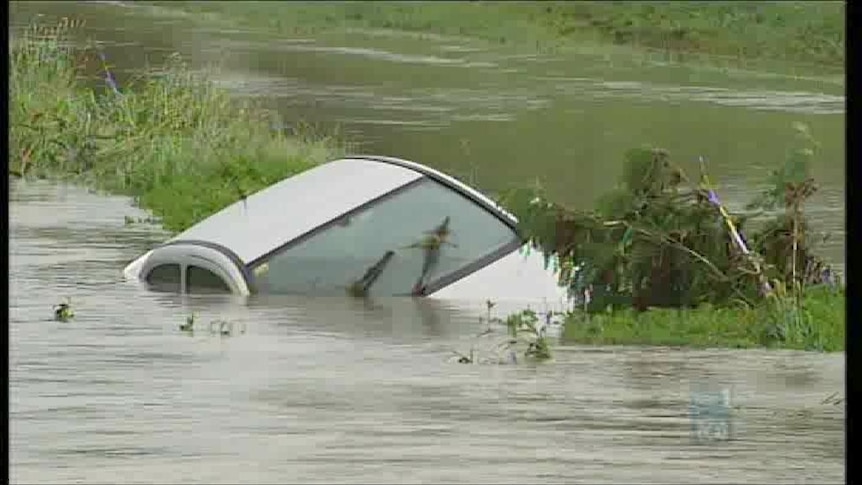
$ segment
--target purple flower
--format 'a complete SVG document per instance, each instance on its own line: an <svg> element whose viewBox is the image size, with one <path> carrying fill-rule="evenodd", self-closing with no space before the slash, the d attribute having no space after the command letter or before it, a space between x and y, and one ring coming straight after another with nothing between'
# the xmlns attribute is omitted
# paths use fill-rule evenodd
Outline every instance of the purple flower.
<svg viewBox="0 0 862 485"><path fill-rule="evenodd" d="M113 74L109 69L107 65L107 60L105 54L100 50L98 52L99 56L102 61L105 74L104 78L106 83L111 89L115 94L121 95L118 84Z"/></svg>
<svg viewBox="0 0 862 485"><path fill-rule="evenodd" d="M121 94L119 90L118 85L113 75L110 71L106 71L106 73L105 80L109 87L117 94Z"/></svg>
<svg viewBox="0 0 862 485"><path fill-rule="evenodd" d="M836 287L836 279L834 274L830 268L825 268L821 273L821 279L820 283L825 284L831 287Z"/></svg>
<svg viewBox="0 0 862 485"><path fill-rule="evenodd" d="M718 206L722 205L716 193L711 189L709 189L708 194L708 200L713 204L717 206Z"/></svg>

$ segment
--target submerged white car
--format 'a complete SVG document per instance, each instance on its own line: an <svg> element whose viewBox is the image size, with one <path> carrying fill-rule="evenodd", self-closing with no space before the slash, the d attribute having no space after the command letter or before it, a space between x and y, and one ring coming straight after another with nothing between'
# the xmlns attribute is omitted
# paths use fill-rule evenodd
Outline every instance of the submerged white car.
<svg viewBox="0 0 862 485"><path fill-rule="evenodd" d="M419 164L395 158L372 156L352 156L327 163L286 179L229 206L136 259L123 270L126 278L145 282L152 290L187 293L225 292L244 295L266 293L311 295L394 296L423 296L452 299L528 300L555 303L567 301L566 290L558 285L556 272L546 268L541 253L520 251L525 245L516 228L516 219L479 192L442 173Z"/></svg>

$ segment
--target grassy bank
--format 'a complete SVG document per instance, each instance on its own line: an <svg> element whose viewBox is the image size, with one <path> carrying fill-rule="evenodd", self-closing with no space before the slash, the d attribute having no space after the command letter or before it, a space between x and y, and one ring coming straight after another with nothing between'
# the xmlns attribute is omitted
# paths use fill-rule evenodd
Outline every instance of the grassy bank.
<svg viewBox="0 0 862 485"><path fill-rule="evenodd" d="M332 28L387 29L471 37L498 43L549 49L571 47L593 42L623 45L672 53L686 53L710 55L739 61L755 59L807 64L812 73L824 68L841 71L844 65L845 19L843 2L812 2L650 2L576 1L572 2L328 2L319 4L298 2L154 2L160 5L208 15L212 21L221 21L228 25L264 29L285 34L306 34Z"/></svg>
<svg viewBox="0 0 862 485"><path fill-rule="evenodd" d="M303 138L302 133L288 134L272 129L276 120L271 112L232 99L226 91L216 88L204 75L190 71L179 58L174 57L160 70L152 74L141 74L127 86L117 86L108 62L96 48L74 47L70 42L72 25L65 21L56 27L35 26L16 38L11 48L9 88L10 144L9 172L19 176L34 176L75 181L115 193L133 196L141 207L151 210L169 231L182 230L231 203L274 182L325 161L340 149L333 140Z"/></svg>
<svg viewBox="0 0 862 485"><path fill-rule="evenodd" d="M563 340L570 343L608 345L618 344L627 345L681 346L701 348L747 348L762 347L833 352L845 350L845 295L842 289L817 288L808 291L803 298L801 312L786 308L778 308L774 302L752 307L715 307L705 305L692 309L651 309L641 314L631 309L590 315L580 312L569 315L565 323Z"/></svg>

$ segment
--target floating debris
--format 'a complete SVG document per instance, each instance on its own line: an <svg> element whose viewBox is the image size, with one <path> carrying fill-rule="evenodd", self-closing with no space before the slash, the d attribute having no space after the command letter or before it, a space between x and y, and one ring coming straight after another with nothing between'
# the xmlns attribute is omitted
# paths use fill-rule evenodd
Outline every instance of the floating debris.
<svg viewBox="0 0 862 485"><path fill-rule="evenodd" d="M142 224L147 224L158 225L162 223L158 218L150 217L136 217L125 215L124 220L125 225Z"/></svg>
<svg viewBox="0 0 862 485"><path fill-rule="evenodd" d="M246 330L246 326L244 322L241 326L235 325L234 322L223 320L212 320L209 325L210 334L217 334L223 336L229 336L237 334L244 334Z"/></svg>
<svg viewBox="0 0 862 485"><path fill-rule="evenodd" d="M838 397L838 392L834 392L829 396L822 401L821 404L825 404L840 405L844 403L845 399L846 398Z"/></svg>
<svg viewBox="0 0 862 485"><path fill-rule="evenodd" d="M72 309L71 304L71 299L67 298L66 302L62 302L54 307L54 319L57 321L66 322L72 319L75 315Z"/></svg>
<svg viewBox="0 0 862 485"><path fill-rule="evenodd" d="M474 348L471 347L470 356L459 353L461 352L453 351L453 352L457 357L456 362L462 364L470 364L477 363L477 356Z"/></svg>
<svg viewBox="0 0 862 485"><path fill-rule="evenodd" d="M184 332L193 332L194 323L196 319L196 315L194 313L187 317L185 323L180 324L179 329Z"/></svg>

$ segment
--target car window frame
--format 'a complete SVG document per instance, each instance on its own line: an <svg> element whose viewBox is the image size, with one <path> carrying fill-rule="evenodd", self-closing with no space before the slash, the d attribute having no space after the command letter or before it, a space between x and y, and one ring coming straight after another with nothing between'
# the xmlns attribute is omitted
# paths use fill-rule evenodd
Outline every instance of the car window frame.
<svg viewBox="0 0 862 485"><path fill-rule="evenodd" d="M160 248L178 245L192 245L200 246L217 251L231 261L242 277L249 293L255 293L254 280L249 265L245 264L235 252L228 248L220 244L209 241L193 239L179 239L167 242L161 245ZM207 258L197 256L194 258L209 261L221 270L221 265L211 261Z"/></svg>
<svg viewBox="0 0 862 485"><path fill-rule="evenodd" d="M206 258L193 255L189 257L194 260L182 264L183 293L195 295L206 294L235 294L236 292L229 282L229 278L226 278L222 268L216 263ZM216 292L208 291L198 292L190 291L189 278L189 272L192 267L208 272L220 280L227 292L220 291ZM213 287L203 287L211 289Z"/></svg>
<svg viewBox="0 0 862 485"><path fill-rule="evenodd" d="M146 278L153 268L166 264L176 264L180 266L181 272L181 282L180 293L187 294L186 267L192 265L200 267L209 271L219 277L231 290L231 294L244 294L244 290L250 294L254 293L253 282L247 267L233 251L219 244L200 240L183 239L169 241L154 249L143 263L140 270L142 279ZM194 248L203 248L195 250L201 254L187 253L182 250L183 246ZM207 255L214 256L218 255L223 262L216 261ZM238 277L230 274L235 269ZM180 247L179 252L172 248ZM167 253L162 250L169 248ZM229 269L227 265L233 265Z"/></svg>
<svg viewBox="0 0 862 485"><path fill-rule="evenodd" d="M165 261L152 266L142 278L142 280L147 286L149 290L159 293L183 293L184 287L184 267L182 263L171 261ZM155 287L167 284L164 282L160 282L154 283L150 281L150 278L155 271L168 266L175 267L177 272L176 291L172 290L155 289Z"/></svg>
<svg viewBox="0 0 862 485"><path fill-rule="evenodd" d="M515 221L505 216L500 210L453 183L431 173L416 171L421 173L421 177L417 178L367 201L312 229L294 238L258 257L247 265L248 271L253 281L248 287L257 290L258 286L254 282L256 271L260 266L266 263L274 256L281 253L350 218L390 199L410 189L428 181L438 184L473 203L495 218L511 231L513 236L510 242L493 250L470 263L456 270L430 281L424 288L422 294L417 296L427 296L463 278L520 248L524 244L524 239ZM404 167L415 171L412 167Z"/></svg>

